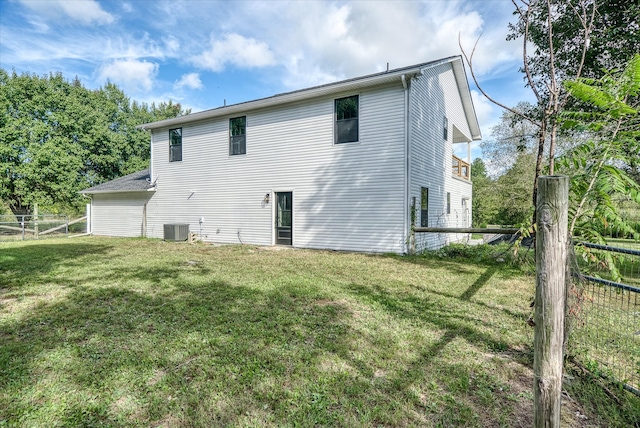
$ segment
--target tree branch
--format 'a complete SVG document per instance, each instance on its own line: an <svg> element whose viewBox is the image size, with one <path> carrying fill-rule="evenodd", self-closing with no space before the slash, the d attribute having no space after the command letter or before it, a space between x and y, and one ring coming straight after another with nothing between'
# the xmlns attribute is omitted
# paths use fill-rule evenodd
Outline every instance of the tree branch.
<svg viewBox="0 0 640 428"><path fill-rule="evenodd" d="M476 48L481 36L477 39L470 55L467 54L462 46L461 41L460 34L459 32L458 40L460 49L464 58L466 62L469 67L472 78L476 86L485 98L487 98L489 101L523 119L528 121L539 128L540 124L530 117L516 110L501 103L493 98L482 88L477 79L474 70L472 62L473 58Z"/></svg>
<svg viewBox="0 0 640 428"><path fill-rule="evenodd" d="M524 21L525 25L524 33L523 38L523 68L527 78L528 83L534 94L539 103L542 99L534 83L533 78L531 74L527 57L527 43L529 36L529 19L530 9L531 5L529 3L522 1L527 7L526 12L522 10L515 0L511 0L519 16L521 21Z"/></svg>

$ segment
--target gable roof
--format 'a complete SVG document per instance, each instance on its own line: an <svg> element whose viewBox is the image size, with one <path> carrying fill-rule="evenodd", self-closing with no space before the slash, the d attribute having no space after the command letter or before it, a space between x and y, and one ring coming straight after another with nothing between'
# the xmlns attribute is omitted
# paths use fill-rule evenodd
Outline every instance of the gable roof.
<svg viewBox="0 0 640 428"><path fill-rule="evenodd" d="M141 171L135 172L95 186L80 191L80 193L85 194L107 193L126 192L152 191L156 188L150 181L150 177L149 168Z"/></svg>
<svg viewBox="0 0 640 428"><path fill-rule="evenodd" d="M335 93L352 90L357 90L368 87L395 82L400 82L403 76L408 77L421 74L423 70L444 64L451 63L462 102L466 118L470 128L473 140L481 139L480 129L471 97L462 57L458 55L438 60L359 77L285 93L250 101L215 108L178 117L140 125L138 127L145 130L149 130L180 125L187 123L229 115L253 109L268 107Z"/></svg>

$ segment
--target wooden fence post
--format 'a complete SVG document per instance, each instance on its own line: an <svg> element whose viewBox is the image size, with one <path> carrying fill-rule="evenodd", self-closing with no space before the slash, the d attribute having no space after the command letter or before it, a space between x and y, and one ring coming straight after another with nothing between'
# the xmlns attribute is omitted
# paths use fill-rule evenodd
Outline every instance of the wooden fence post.
<svg viewBox="0 0 640 428"><path fill-rule="evenodd" d="M34 226L34 231L35 239L39 239L39 224L38 219L39 221L38 214L38 205L36 202L34 205L34 212L33 216Z"/></svg>
<svg viewBox="0 0 640 428"><path fill-rule="evenodd" d="M534 354L534 427L560 427L562 379L563 371L563 351L565 304L565 284L568 238L568 199L569 179L564 176L545 176L538 179L536 234L536 276Z"/></svg>

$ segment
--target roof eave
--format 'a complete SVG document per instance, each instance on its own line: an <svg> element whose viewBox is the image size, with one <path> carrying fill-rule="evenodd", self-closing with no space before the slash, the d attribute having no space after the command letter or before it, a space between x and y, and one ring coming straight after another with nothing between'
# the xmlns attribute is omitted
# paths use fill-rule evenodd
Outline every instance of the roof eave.
<svg viewBox="0 0 640 428"><path fill-rule="evenodd" d="M407 67L360 78L351 79L339 82L282 94L260 99L207 110L178 117L136 126L144 130L150 130L174 126L218 117L231 115L240 112L290 103L326 95L354 90L401 81L401 76L418 74L424 69L440 64L440 60L433 62Z"/></svg>
<svg viewBox="0 0 640 428"><path fill-rule="evenodd" d="M452 66L459 90L466 118L469 125L472 140L476 141L482 139L481 132L470 91L464 65L460 56L457 57L451 60Z"/></svg>
<svg viewBox="0 0 640 428"><path fill-rule="evenodd" d="M79 192L80 194L85 195L101 194L114 193L136 193L151 192L155 192L157 188L150 188L146 189L139 189L117 190L103 190L89 191L89 189L82 191Z"/></svg>

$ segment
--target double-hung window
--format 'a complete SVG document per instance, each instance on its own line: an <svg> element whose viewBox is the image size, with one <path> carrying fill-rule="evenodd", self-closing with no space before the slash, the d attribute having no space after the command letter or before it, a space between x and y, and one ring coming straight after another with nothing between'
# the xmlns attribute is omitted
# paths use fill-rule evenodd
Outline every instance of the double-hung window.
<svg viewBox="0 0 640 428"><path fill-rule="evenodd" d="M335 143L337 144L353 142L358 142L359 138L359 126L358 122L359 98L358 94L350 97L341 98L335 100Z"/></svg>
<svg viewBox="0 0 640 428"><path fill-rule="evenodd" d="M246 116L241 116L243 117L231 118L229 121L229 155L235 155L246 154Z"/></svg>
<svg viewBox="0 0 640 428"><path fill-rule="evenodd" d="M429 193L429 189L425 187L421 187L420 210L420 227L428 227L428 207Z"/></svg>
<svg viewBox="0 0 640 428"><path fill-rule="evenodd" d="M169 129L169 147L170 151L169 156L169 161L172 162L182 161L182 128L178 128L174 129Z"/></svg>
<svg viewBox="0 0 640 428"><path fill-rule="evenodd" d="M443 138L444 140L448 140L448 120L446 116L444 117L443 118Z"/></svg>

